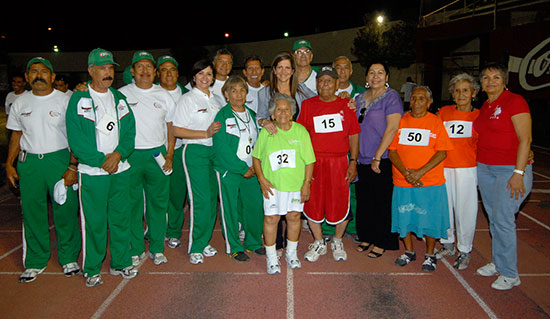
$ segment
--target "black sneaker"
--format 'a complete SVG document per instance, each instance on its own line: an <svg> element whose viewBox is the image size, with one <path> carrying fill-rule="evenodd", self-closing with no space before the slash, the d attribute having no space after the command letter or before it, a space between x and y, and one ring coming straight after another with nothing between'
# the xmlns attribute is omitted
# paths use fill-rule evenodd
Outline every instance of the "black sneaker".
<svg viewBox="0 0 550 319"><path fill-rule="evenodd" d="M232 259L238 262L248 262L250 258L249 257L246 253L242 252L235 252L237 253L233 253L230 255Z"/></svg>
<svg viewBox="0 0 550 319"><path fill-rule="evenodd" d="M414 251L413 253L405 252L406 253L402 255L396 259L395 264L402 267L417 259L416 258L416 254Z"/></svg>
<svg viewBox="0 0 550 319"><path fill-rule="evenodd" d="M253 252L257 255L261 256L265 256L266 254L265 246L260 248L253 251L249 250L246 251L249 252Z"/></svg>
<svg viewBox="0 0 550 319"><path fill-rule="evenodd" d="M425 260L422 265L422 270L427 272L431 272L435 271L437 263L437 258L434 256L430 256L426 255L425 258Z"/></svg>

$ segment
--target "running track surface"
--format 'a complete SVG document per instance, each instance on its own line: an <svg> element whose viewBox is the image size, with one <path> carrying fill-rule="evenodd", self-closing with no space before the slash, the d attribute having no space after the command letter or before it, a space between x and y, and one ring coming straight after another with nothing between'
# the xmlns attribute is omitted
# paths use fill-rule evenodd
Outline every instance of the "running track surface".
<svg viewBox="0 0 550 319"><path fill-rule="evenodd" d="M517 219L519 269L522 285L509 291L496 291L489 286L495 278L485 278L476 274L474 270L490 261L491 253L487 219L480 208L470 268L459 272L452 268L453 259L440 260L434 273L425 273L420 270L426 245L420 239L414 243L419 259L403 268L394 265L394 260L404 251L388 251L381 258L373 259L355 251L355 244L347 237L344 242L348 255L347 262L335 262L330 252L314 264L302 259L312 238L306 229L302 231L299 246L302 268L297 270L288 270L282 257L282 273L278 275L266 275L265 258L252 254L249 263L237 263L223 253L223 240L218 223L211 242L219 251L218 255L206 259L203 265L190 265L186 251L188 226L186 217L182 247L175 249L166 248L167 264L155 267L150 259L139 267L140 275L131 281L108 275L108 255L102 269L104 285L86 289L83 276L65 277L57 260L55 229L51 227L52 256L45 272L32 283L20 284L17 279L22 271L21 212L18 198L4 185L0 195L0 317L5 318L317 318L550 318L550 182L550 148L533 147L535 151L534 178L534 190L521 209Z"/></svg>

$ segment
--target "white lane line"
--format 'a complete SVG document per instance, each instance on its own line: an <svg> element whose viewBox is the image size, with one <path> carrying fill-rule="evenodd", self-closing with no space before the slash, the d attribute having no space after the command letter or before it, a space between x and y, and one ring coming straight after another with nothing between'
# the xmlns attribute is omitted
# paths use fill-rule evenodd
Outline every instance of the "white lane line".
<svg viewBox="0 0 550 319"><path fill-rule="evenodd" d="M128 282L133 279L122 279L122 280L119 284L112 292L102 304L90 318L95 319L100 318L114 300L128 283ZM138 269L145 263L142 263L138 266L134 268ZM139 273L138 276L140 275Z"/></svg>
<svg viewBox="0 0 550 319"><path fill-rule="evenodd" d="M286 318L289 319L293 319L294 317L294 289L293 274L293 270L289 268L287 268L286 282L287 290L287 314Z"/></svg>
<svg viewBox="0 0 550 319"><path fill-rule="evenodd" d="M106 310L112 302L118 295L127 284L128 283L130 279L123 279L120 283L113 291L103 303L96 311L91 317L93 319L100 318L101 316Z"/></svg>
<svg viewBox="0 0 550 319"><path fill-rule="evenodd" d="M533 171L533 174L540 176L545 178L550 179L550 177L547 176L537 172Z"/></svg>
<svg viewBox="0 0 550 319"><path fill-rule="evenodd" d="M457 271L451 266L447 260L443 258L440 260L449 270L453 275L466 290L485 312L489 318L493 319L497 319L498 317L475 291Z"/></svg>
<svg viewBox="0 0 550 319"><path fill-rule="evenodd" d="M546 229L550 231L550 226L547 225L534 218L527 214L522 211L519 211L520 214L524 216L541 226Z"/></svg>
<svg viewBox="0 0 550 319"><path fill-rule="evenodd" d="M157 272L153 271L153 272L140 273L141 276L141 274L152 275L183 275L202 274L211 274L215 272ZM226 275L262 275L267 274L264 272L234 272L236 273L231 272L227 272Z"/></svg>
<svg viewBox="0 0 550 319"><path fill-rule="evenodd" d="M426 272L418 273L383 273L377 272L379 273L373 272L374 273L358 272L308 272L305 274L312 275L356 275L377 276L429 276L433 274L429 273L424 273Z"/></svg>
<svg viewBox="0 0 550 319"><path fill-rule="evenodd" d="M530 231L530 229L528 228L516 228L516 231ZM476 231L483 232L491 231L488 229L476 229Z"/></svg>
<svg viewBox="0 0 550 319"><path fill-rule="evenodd" d="M23 245L21 244L17 246L11 250L7 252L1 256L0 255L0 260L1 260L9 255L14 252L22 248Z"/></svg>
<svg viewBox="0 0 550 319"><path fill-rule="evenodd" d="M550 193L550 189L532 189L531 192L534 193L542 193L546 194Z"/></svg>

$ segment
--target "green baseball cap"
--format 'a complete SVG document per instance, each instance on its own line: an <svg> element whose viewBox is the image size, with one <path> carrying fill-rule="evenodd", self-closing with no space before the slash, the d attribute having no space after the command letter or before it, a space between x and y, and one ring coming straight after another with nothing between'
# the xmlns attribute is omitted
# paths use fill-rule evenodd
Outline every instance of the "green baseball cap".
<svg viewBox="0 0 550 319"><path fill-rule="evenodd" d="M157 64L157 68L161 65L166 62L170 62L174 64L177 68L178 66L178 64L175 58L171 56L167 55L166 55L159 57Z"/></svg>
<svg viewBox="0 0 550 319"><path fill-rule="evenodd" d="M34 64L39 63L41 63L47 67L52 73L54 72L53 69L51 62L44 58L40 57L34 57L27 63L27 67L26 70L28 71L30 67Z"/></svg>
<svg viewBox="0 0 550 319"><path fill-rule="evenodd" d="M118 66L119 66L119 64L115 62L113 56L111 52L100 48L95 48L97 49L92 50L89 55L88 58L88 65L98 65L98 66L102 65L111 64Z"/></svg>
<svg viewBox="0 0 550 319"><path fill-rule="evenodd" d="M156 63L154 57L149 52L145 51L136 51L133 56L132 61L132 65L141 60L146 59L152 61L153 65L157 64Z"/></svg>
<svg viewBox="0 0 550 319"><path fill-rule="evenodd" d="M296 42L295 40L293 47L293 51L294 51L302 47L306 47L310 49L311 50L313 50L311 44L306 40L297 40Z"/></svg>

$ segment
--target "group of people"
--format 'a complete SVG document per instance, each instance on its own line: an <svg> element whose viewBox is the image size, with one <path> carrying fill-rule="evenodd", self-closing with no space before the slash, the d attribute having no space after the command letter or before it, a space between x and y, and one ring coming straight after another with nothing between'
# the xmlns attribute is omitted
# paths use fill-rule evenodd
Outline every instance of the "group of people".
<svg viewBox="0 0 550 319"><path fill-rule="evenodd" d="M400 94L389 86L390 70L383 61L373 61L367 66L364 86L351 82L352 62L345 56L336 57L330 66L312 67L313 49L307 40L296 41L291 51L278 53L272 61L269 80L263 82L264 64L256 55L246 58L242 76L231 73L234 58L228 50L219 50L213 59L202 59L193 64L187 86L179 84L178 62L171 56L153 57L148 51L136 51L125 75L125 85L118 89L112 88L116 64L111 52L99 48L90 52L88 59L89 82L75 89L71 97L54 88L55 73L49 60L38 57L28 61L25 77L32 89L11 102L7 127L12 132L5 172L11 184L20 187L23 216L24 268L19 282L31 282L44 270L50 257L47 195L51 196L54 222L58 240L58 259L67 277L81 272L77 259L82 250L82 269L88 288L103 284L100 272L109 240L111 274L130 279L138 274L137 268L148 256L156 266L167 262L164 247L180 247L186 200L189 206L189 234L187 250L191 264L200 264L218 252L210 243L218 214L225 243L225 253L238 262L247 262L251 252L265 257L268 274L280 274L283 249L288 268L301 268L297 248L302 227L306 227L314 238L303 258L314 263L331 248L334 261L346 261L347 255L342 239L348 233L358 245L355 249L371 258L381 258L386 250L399 250L400 237L406 250L394 263L403 267L416 260L412 237L425 238L426 252L421 270L435 271L438 259L456 255L454 267L462 271L469 266L477 216L477 186L489 218L493 249L492 262L476 271L483 276L500 275L491 287L503 290L519 285L514 215L532 187L532 170L530 162L531 120L526 100L506 89L507 69L495 63L481 69L479 81L488 98L479 110L471 106L480 89L477 79L466 73L456 75L448 86L455 104L439 108L437 115L428 111L434 100L429 86L415 85L410 92L410 112L404 108Z"/></svg>

